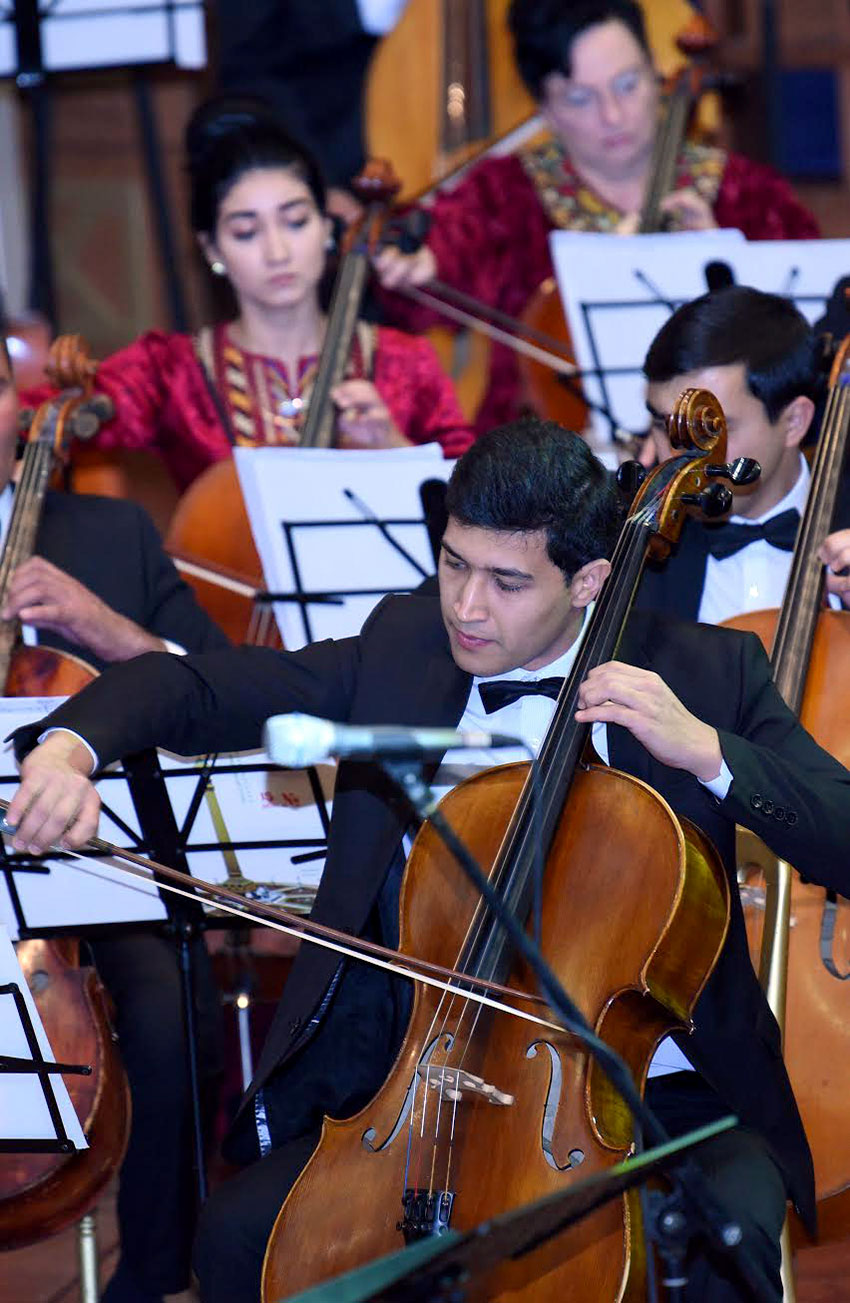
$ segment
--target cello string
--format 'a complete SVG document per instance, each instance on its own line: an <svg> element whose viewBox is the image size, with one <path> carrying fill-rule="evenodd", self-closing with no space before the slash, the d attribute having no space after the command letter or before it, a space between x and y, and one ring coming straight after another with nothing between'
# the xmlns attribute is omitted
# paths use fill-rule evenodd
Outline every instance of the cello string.
<svg viewBox="0 0 850 1303"><path fill-rule="evenodd" d="M461 1094L459 1074L467 1057L481 1015L481 1006L476 1007L472 1019L472 1024L464 1035L460 1056L456 1053L461 1041L461 1027L470 1004L463 1000L463 989L452 994L444 1020L443 1029L458 1000L462 1001L462 1008L456 1024L451 1056L445 1053L441 1080L438 1085L438 1097L432 1146L431 1180L429 1186L429 1196L434 1194L435 1163L439 1141L440 1124L442 1117L443 1092L446 1087L446 1070L450 1057L458 1076L455 1081L453 1106L450 1111L448 1140L445 1164L445 1180L441 1184L447 1193L450 1187L450 1177L457 1123L457 1108ZM654 507L654 500L649 500L634 512L627 523L631 528L623 530L614 555L614 562L628 549L636 528L644 525L651 519ZM482 909L477 920L469 930L469 935L479 938L486 920L486 914ZM555 728L555 716L549 728ZM460 956L455 964L460 965ZM532 776L531 772L524 788ZM430 1067L429 1063L429 1082L430 1087Z"/></svg>

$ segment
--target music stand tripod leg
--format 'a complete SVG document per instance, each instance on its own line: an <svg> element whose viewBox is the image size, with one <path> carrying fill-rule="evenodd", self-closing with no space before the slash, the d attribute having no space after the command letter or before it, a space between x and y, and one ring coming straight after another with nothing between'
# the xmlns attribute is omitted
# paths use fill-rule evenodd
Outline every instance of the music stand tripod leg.
<svg viewBox="0 0 850 1303"><path fill-rule="evenodd" d="M100 1298L97 1241L96 1212L93 1210L82 1217L77 1226L77 1249L80 1291L80 1303L97 1303Z"/></svg>

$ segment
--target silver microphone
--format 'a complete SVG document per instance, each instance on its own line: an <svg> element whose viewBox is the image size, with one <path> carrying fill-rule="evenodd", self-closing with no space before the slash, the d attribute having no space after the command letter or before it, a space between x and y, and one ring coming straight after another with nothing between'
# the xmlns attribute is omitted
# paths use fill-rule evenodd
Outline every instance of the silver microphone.
<svg viewBox="0 0 850 1303"><path fill-rule="evenodd" d="M303 714L293 713L270 717L266 721L263 734L266 751L275 763L292 769L313 765L332 755L339 758L400 757L439 757L449 749L482 749L525 746L520 740L509 736L478 730L457 731L452 729L387 725L372 726L340 724Z"/></svg>

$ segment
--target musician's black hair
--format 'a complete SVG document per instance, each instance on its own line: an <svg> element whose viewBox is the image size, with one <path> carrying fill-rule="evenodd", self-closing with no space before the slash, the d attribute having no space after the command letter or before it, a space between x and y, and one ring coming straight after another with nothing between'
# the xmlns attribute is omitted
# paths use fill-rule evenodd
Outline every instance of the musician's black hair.
<svg viewBox="0 0 850 1303"><path fill-rule="evenodd" d="M620 21L634 37L651 61L652 57L646 33L644 18L640 5L631 0L512 0L508 14L508 24L513 37L516 62L525 85L536 100L541 100L545 78L554 71L571 76L571 54L574 41L588 29L609 21Z"/></svg>
<svg viewBox="0 0 850 1303"><path fill-rule="evenodd" d="M792 400L802 395L816 401L821 382L817 336L803 315L788 299L744 286L733 285L704 295L680 307L664 324L648 350L643 369L648 382L664 383L682 375L712 367L743 363L750 392L763 404L772 423Z"/></svg>
<svg viewBox="0 0 850 1303"><path fill-rule="evenodd" d="M566 581L587 562L611 555L621 525L622 511L613 479L580 436L552 422L530 417L498 427L481 436L458 461L448 483L446 501L447 514L461 525L511 533L545 531L548 557L564 574Z"/></svg>
<svg viewBox="0 0 850 1303"><path fill-rule="evenodd" d="M308 150L286 132L268 102L256 97L225 95L205 101L192 114L185 131L185 152L190 181L190 218L193 231L213 237L221 202L232 187L246 172L258 168L284 168L293 172L306 184L320 212L325 210L326 191L321 169Z"/></svg>

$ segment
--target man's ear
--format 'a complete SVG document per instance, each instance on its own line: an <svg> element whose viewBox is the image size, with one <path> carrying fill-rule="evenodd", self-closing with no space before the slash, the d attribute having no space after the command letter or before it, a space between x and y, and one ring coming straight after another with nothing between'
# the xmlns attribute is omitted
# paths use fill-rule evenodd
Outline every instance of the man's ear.
<svg viewBox="0 0 850 1303"><path fill-rule="evenodd" d="M570 582L570 593L572 605L578 609L583 609L598 597L600 591L611 570L611 564L607 559L599 558L584 565L574 574Z"/></svg>
<svg viewBox="0 0 850 1303"><path fill-rule="evenodd" d="M783 430L785 446L789 448L799 446L806 434L811 424L815 411L815 403L808 397L800 394L784 408L779 419Z"/></svg>

